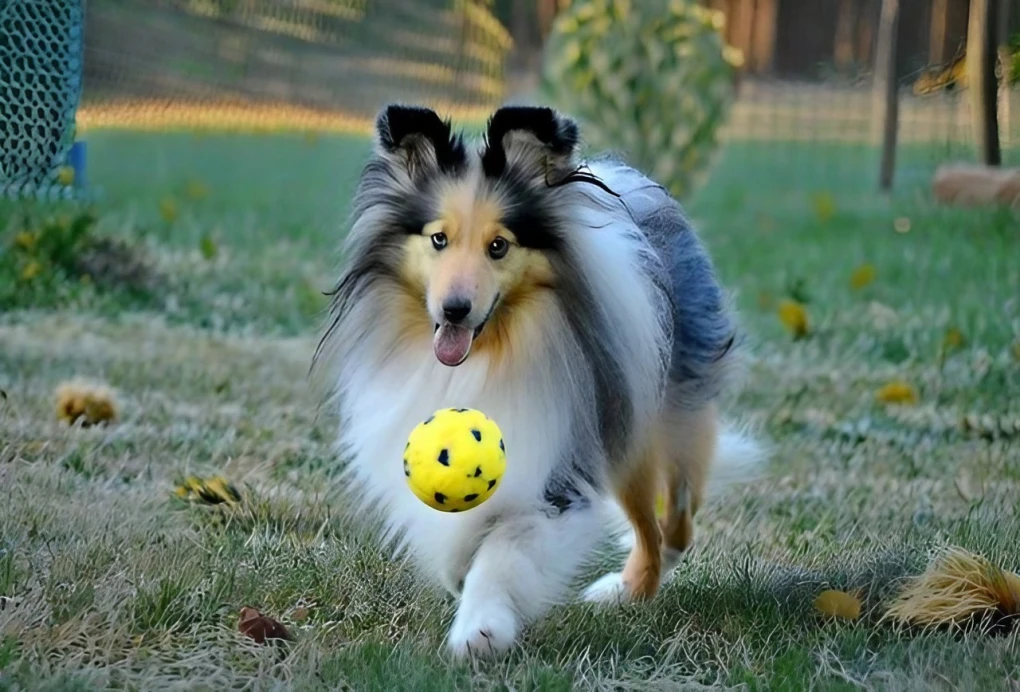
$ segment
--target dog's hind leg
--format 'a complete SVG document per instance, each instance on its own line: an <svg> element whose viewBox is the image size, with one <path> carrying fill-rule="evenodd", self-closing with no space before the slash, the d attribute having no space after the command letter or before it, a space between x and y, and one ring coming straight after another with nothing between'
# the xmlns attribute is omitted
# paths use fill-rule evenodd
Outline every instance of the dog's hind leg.
<svg viewBox="0 0 1020 692"><path fill-rule="evenodd" d="M693 541L693 518L704 499L707 479L716 453L719 432L717 408L713 403L696 410L669 408L663 415L661 439L664 443L664 476L666 489L665 515L661 521L663 540L663 569L668 573L676 566Z"/></svg>
<svg viewBox="0 0 1020 692"><path fill-rule="evenodd" d="M583 596L586 601L617 602L649 599L655 596L659 588L662 574L662 535L660 526L655 515L655 500L662 486L662 448L654 442L647 450L621 472L616 485L617 498L634 531L634 543L622 572L607 574L588 587Z"/></svg>

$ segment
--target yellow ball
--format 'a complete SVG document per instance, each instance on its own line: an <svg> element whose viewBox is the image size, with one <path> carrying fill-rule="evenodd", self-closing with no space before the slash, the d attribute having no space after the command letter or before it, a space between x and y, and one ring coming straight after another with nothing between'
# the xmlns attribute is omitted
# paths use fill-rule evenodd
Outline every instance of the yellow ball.
<svg viewBox="0 0 1020 692"><path fill-rule="evenodd" d="M438 410L426 420L416 426L409 436L403 459L404 471L409 487L421 501L439 511L456 512L470 510L488 500L498 488L506 466L505 447L500 429L496 423L476 409L449 409Z"/></svg>

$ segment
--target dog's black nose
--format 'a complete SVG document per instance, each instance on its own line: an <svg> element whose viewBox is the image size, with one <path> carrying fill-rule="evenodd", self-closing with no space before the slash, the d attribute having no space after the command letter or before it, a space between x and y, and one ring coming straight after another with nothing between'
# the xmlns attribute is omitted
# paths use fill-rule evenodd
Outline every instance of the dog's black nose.
<svg viewBox="0 0 1020 692"><path fill-rule="evenodd" d="M467 318L473 306L469 300L462 298L448 298L443 302L442 307L444 316L447 321L452 324L458 324Z"/></svg>

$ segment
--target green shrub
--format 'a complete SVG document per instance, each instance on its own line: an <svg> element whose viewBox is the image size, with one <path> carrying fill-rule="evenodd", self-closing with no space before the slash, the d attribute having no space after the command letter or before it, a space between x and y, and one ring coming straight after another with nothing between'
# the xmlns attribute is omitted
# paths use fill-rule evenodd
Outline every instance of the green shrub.
<svg viewBox="0 0 1020 692"><path fill-rule="evenodd" d="M64 213L39 214L39 210L2 208L0 212L0 309L56 307L87 297L97 291L115 294L137 304L148 304L155 299L161 279L137 248L124 242L101 236L95 232L96 218L90 211L75 210Z"/></svg>
<svg viewBox="0 0 1020 692"><path fill-rule="evenodd" d="M547 44L544 62L543 86L551 103L581 120L587 142L601 149L615 150L677 196L688 194L706 168L717 145L717 132L727 113L733 92L733 68L742 59L739 52L724 45L720 32L724 17L689 0L577 0L558 17Z"/></svg>

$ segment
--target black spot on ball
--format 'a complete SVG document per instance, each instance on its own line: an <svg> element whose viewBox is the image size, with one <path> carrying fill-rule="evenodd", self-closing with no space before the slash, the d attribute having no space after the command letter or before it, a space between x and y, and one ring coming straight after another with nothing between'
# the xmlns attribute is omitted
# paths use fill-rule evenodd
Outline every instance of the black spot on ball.
<svg viewBox="0 0 1020 692"><path fill-rule="evenodd" d="M447 449L442 449L437 457L437 461L441 464L445 466L449 466L449 455Z"/></svg>
<svg viewBox="0 0 1020 692"><path fill-rule="evenodd" d="M444 494L437 492L433 495L437 503L441 504L445 504L446 498Z"/></svg>
<svg viewBox="0 0 1020 692"><path fill-rule="evenodd" d="M464 408L458 408L453 410L458 413L463 413L468 411L468 409Z"/></svg>
<svg viewBox="0 0 1020 692"><path fill-rule="evenodd" d="M488 489L491 491L496 484L498 480L494 479L489 481L488 485Z"/></svg>
<svg viewBox="0 0 1020 692"><path fill-rule="evenodd" d="M471 432L474 437L476 441L481 442L481 433L480 431L476 429L472 429Z"/></svg>
<svg viewBox="0 0 1020 692"><path fill-rule="evenodd" d="M407 459L403 459L403 465L405 476L410 477L411 473L409 467L409 463Z"/></svg>
<svg viewBox="0 0 1020 692"><path fill-rule="evenodd" d="M453 508L449 511L452 513L454 513L462 511L461 509L457 508Z"/></svg>
<svg viewBox="0 0 1020 692"><path fill-rule="evenodd" d="M471 502L477 499L478 498L478 494L469 494L464 497L464 501L467 502Z"/></svg>
<svg viewBox="0 0 1020 692"><path fill-rule="evenodd" d="M430 423L434 420L434 414L433 416L429 416L424 422L425 426L426 425Z"/></svg>
<svg viewBox="0 0 1020 692"><path fill-rule="evenodd" d="M477 478L481 476L482 474L482 470L480 466L478 466L475 471L474 473L474 477Z"/></svg>
<svg viewBox="0 0 1020 692"><path fill-rule="evenodd" d="M505 448L503 440L501 439L499 443L500 448L505 454Z"/></svg>

